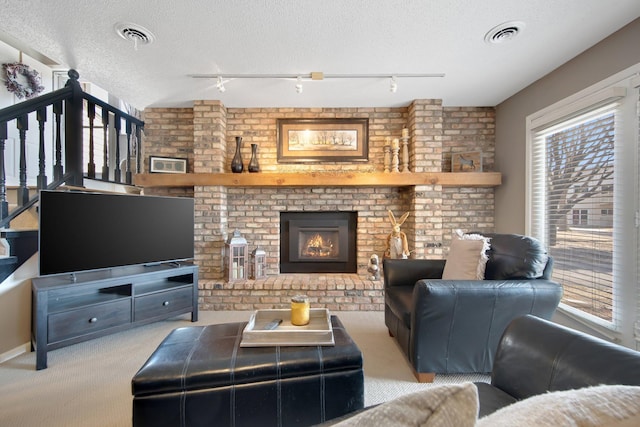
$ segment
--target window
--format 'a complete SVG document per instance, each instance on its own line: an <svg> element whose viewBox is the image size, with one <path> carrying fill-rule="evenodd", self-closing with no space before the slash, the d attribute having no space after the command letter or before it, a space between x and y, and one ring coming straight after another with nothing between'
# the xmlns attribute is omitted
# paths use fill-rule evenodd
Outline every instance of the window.
<svg viewBox="0 0 640 427"><path fill-rule="evenodd" d="M564 285L563 303L567 305L608 322L613 322L613 267L612 263L613 237L613 224L597 220L601 217L595 214L604 205L613 203L613 192L604 191L604 186L615 191L614 173L615 165L614 156L616 101L561 121L554 125L534 131L534 150L540 153L540 177L545 179L536 183L544 193L545 218L541 219L545 224L545 237L550 255L554 257L554 278Z"/></svg>
<svg viewBox="0 0 640 427"><path fill-rule="evenodd" d="M581 209L575 209L573 210L572 219L572 225L588 225L588 210L584 209L580 210Z"/></svg>
<svg viewBox="0 0 640 427"><path fill-rule="evenodd" d="M577 95L532 115L527 118L528 194L527 232L543 241L554 260L553 278L563 285L564 292L560 308L562 312L617 339L636 319L638 308L628 301L639 301L636 261L638 252L635 219L638 203L636 158L638 147L638 115L636 103L638 89L632 81L633 71L623 76L616 76Z"/></svg>

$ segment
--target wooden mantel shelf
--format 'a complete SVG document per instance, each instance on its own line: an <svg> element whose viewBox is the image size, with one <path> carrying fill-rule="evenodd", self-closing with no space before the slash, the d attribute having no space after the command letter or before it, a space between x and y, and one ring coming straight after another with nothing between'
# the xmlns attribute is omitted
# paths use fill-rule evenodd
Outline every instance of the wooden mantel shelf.
<svg viewBox="0 0 640 427"><path fill-rule="evenodd" d="M265 172L263 173L213 173L167 174L158 173L144 174L135 174L134 179L135 186L146 187L176 187L199 186L252 187L325 187L329 186L342 187L398 187L422 185L440 185L444 187L493 187L501 184L501 172L473 172L453 173L449 172L431 173L337 172L305 172L273 173Z"/></svg>

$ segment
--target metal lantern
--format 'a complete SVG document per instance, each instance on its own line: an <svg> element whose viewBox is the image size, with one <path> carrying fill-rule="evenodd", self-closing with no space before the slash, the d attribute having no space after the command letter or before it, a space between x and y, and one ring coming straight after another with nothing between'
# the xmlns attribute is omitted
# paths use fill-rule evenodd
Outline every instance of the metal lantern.
<svg viewBox="0 0 640 427"><path fill-rule="evenodd" d="M242 237L239 231L236 229L226 242L225 261L226 271L229 282L246 279L248 276L248 248L246 239Z"/></svg>
<svg viewBox="0 0 640 427"><path fill-rule="evenodd" d="M266 278L266 253L262 248L257 247L257 248L253 250L251 254L253 267L252 272L252 278L257 279Z"/></svg>

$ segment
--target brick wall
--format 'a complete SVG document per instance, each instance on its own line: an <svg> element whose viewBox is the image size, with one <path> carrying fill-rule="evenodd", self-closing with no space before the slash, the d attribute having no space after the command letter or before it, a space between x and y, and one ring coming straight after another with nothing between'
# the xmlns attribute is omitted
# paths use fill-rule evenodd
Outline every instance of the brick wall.
<svg viewBox="0 0 640 427"><path fill-rule="evenodd" d="M189 172L193 172L193 165L194 153L193 149L194 131L194 116L192 108L157 108L145 110L143 117L145 124L143 139L143 167L144 171L149 171L149 157L153 156L183 158L187 159ZM148 188L143 191L147 195L163 195L193 197L193 188L174 188L166 189Z"/></svg>
<svg viewBox="0 0 640 427"><path fill-rule="evenodd" d="M483 171L494 171L495 115L495 109L491 107L448 107L443 109L443 126L442 145L443 171L451 171L451 154L456 153L482 150ZM442 237L444 246L448 247L451 237L450 230L459 229L474 231L494 231L494 193L493 188L443 188L442 193L442 217L447 225Z"/></svg>
<svg viewBox="0 0 640 427"><path fill-rule="evenodd" d="M316 302L333 310L380 310L383 306L382 282L367 280L366 265L372 253L382 256L391 227L386 210L391 209L397 217L408 211L412 213L402 228L407 235L413 258L443 257L453 229L493 231L493 188L443 188L437 184L406 188L351 188L329 187L299 188L227 188L219 186L200 186L193 188L196 209L195 252L200 271L200 304L203 309L249 309L283 307L295 293L306 293ZM399 138L405 125L410 131L410 170L417 172L450 171L451 152L482 150L484 155L484 170L493 170L495 117L493 108L459 107L442 107L440 100L415 100L410 106L397 108L226 108L218 101L195 101L193 109L148 109L145 115L145 155L161 153L168 156L186 154L190 160L190 169L196 172L230 172L230 163L235 151L235 136L243 137L242 152L246 170L251 154L251 143L257 144L261 173L307 171L383 171L383 148L388 137ZM279 212L311 210L358 211L358 275L279 275ZM277 118L369 118L369 162L286 164L277 162ZM267 252L268 280L228 282L223 278L224 241L235 228L248 240L250 252L258 245ZM167 189L155 189L154 194L160 194Z"/></svg>

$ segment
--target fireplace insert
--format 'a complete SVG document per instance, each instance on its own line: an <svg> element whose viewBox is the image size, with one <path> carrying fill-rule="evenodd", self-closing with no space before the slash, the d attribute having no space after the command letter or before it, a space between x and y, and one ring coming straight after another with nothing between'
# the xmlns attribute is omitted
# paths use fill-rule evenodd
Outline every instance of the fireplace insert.
<svg viewBox="0 0 640 427"><path fill-rule="evenodd" d="M357 212L317 212L282 212L280 216L280 273L357 273L357 249L356 240Z"/></svg>

